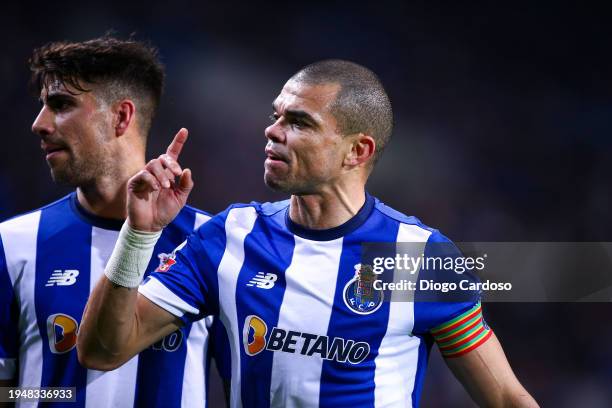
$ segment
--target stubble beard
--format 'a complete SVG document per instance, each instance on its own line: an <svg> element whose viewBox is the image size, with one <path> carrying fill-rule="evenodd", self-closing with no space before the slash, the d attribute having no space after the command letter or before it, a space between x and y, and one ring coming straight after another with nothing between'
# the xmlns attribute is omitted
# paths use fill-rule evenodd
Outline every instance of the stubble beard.
<svg viewBox="0 0 612 408"><path fill-rule="evenodd" d="M283 193L291 195L307 195L316 193L317 189L314 187L312 182L302 181L298 180L284 179L276 177L276 178L266 172L264 175L264 181L267 187L268 187L274 191Z"/></svg>
<svg viewBox="0 0 612 408"><path fill-rule="evenodd" d="M95 179L97 175L102 175L99 173L104 173L99 167L95 161L87 163L89 161L85 159L77 159L71 158L64 166L60 167L51 168L51 176L54 182L62 185L66 185L74 188L83 186L92 183Z"/></svg>
<svg viewBox="0 0 612 408"><path fill-rule="evenodd" d="M74 188L84 188L95 184L97 179L112 176L112 171L113 161L109 152L100 151L84 156L80 156L74 153L70 150L68 159L64 165L51 168L51 176L54 182Z"/></svg>

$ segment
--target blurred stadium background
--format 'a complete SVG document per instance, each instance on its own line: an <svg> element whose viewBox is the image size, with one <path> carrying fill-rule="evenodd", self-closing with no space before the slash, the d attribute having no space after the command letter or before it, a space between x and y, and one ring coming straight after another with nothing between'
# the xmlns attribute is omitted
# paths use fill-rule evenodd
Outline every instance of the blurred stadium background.
<svg viewBox="0 0 612 408"><path fill-rule="evenodd" d="M243 4L235 1L213 2L176 0L172 2L112 1L90 3L69 1L57 2L10 2L1 6L0 31L4 39L0 64L0 106L4 115L3 157L0 161L0 219L40 206L67 193L69 189L52 184L37 138L29 131L40 105L27 92L28 71L26 61L33 48L51 40L86 40L114 29L118 35L148 40L159 47L168 75L165 95L149 143L149 157L158 155L179 127L189 127L191 137L182 162L193 169L196 186L190 203L214 213L232 202L279 199L262 184L264 134L272 101L288 77L304 64L326 58L345 58L364 64L379 74L394 103L396 126L393 140L369 183L369 191L390 205L437 228L455 241L612 241L611 191L612 161L612 60L609 10L584 3L533 2L477 3L388 2L360 3L272 2ZM484 315L498 335L519 378L543 407L612 407L612 303L575 304L487 304ZM432 357L422 407L474 407L465 392L449 373L436 351Z"/></svg>

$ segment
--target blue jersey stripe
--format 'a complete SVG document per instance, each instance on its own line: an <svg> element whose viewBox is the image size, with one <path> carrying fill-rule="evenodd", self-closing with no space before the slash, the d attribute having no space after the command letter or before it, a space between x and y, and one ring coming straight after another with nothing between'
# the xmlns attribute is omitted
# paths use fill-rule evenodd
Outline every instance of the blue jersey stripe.
<svg viewBox="0 0 612 408"><path fill-rule="evenodd" d="M68 199L42 210L38 233L36 267L35 304L39 330L43 345L42 377L41 387L56 386L77 387L76 403L59 403L54 406L83 407L85 402L85 389L88 370L79 365L74 349L76 344L76 326L81 318L89 293L90 279L91 226L80 220L65 223L67 216L73 216ZM75 270L79 272L77 277L73 276ZM50 348L56 349L54 354ZM76 279L73 283L71 277Z"/></svg>
<svg viewBox="0 0 612 408"><path fill-rule="evenodd" d="M358 364L328 360L323 361L320 390L320 406L340 406L373 407L375 385L374 381L375 365L374 361L377 355L377 351L386 332L389 313L389 303L384 301L379 309L370 314L361 315L352 310L345 304L344 298L345 286L355 277L355 265L362 262L362 242L395 242L398 230L398 223L382 216L377 212L373 212L367 223L357 230L344 238L343 247L335 293L333 309L327 333L330 339L336 337L365 342L370 345L370 353L366 359Z"/></svg>
<svg viewBox="0 0 612 408"><path fill-rule="evenodd" d="M171 408L180 408L185 362L187 351L187 340L192 325L186 325L165 337L143 351L139 355L137 374L136 392L134 404L135 407L151 407L155 406ZM156 256L161 253L170 254L180 242L186 239L186 232L191 230L195 222L195 212L182 211L169 226L165 228L160 239L157 243L147 269L147 276L159 266L161 260ZM151 392L152 388L158 392Z"/></svg>
<svg viewBox="0 0 612 408"><path fill-rule="evenodd" d="M187 349L187 339L192 325L182 327L182 328L168 335L143 351L139 354L136 393L134 403L134 407L181 407L181 396L183 385L184 368Z"/></svg>
<svg viewBox="0 0 612 408"><path fill-rule="evenodd" d="M213 322L212 326L209 329L210 336L209 349L209 356L214 357L216 366L220 376L224 380L231 380L231 351L227 332L220 319L216 318Z"/></svg>
<svg viewBox="0 0 612 408"><path fill-rule="evenodd" d="M412 394L412 407L419 407L420 399L424 382L428 361L431 348L433 341L430 336L418 336L421 340L419 347L417 369L415 376L415 382Z"/></svg>
<svg viewBox="0 0 612 408"><path fill-rule="evenodd" d="M255 315L262 319L267 325L267 336L278 323L280 310L286 283L283 273L291 263L295 242L291 234L281 229L274 223L268 223L266 218L259 216L251 232L245 239L245 260L238 277L236 291L237 319L239 326L238 333L242 333L248 316ZM264 350L253 356L248 356L242 346L240 350L241 373L243 380L241 384L242 403L244 407L268 407L270 403L270 395L269 391L271 382L273 352ZM269 289L263 289L255 285L247 286L259 271L265 274L272 271L278 276L274 286ZM253 330L247 328L249 339L254 335ZM274 235L274 240L267 238ZM244 341L239 342L244 346Z"/></svg>

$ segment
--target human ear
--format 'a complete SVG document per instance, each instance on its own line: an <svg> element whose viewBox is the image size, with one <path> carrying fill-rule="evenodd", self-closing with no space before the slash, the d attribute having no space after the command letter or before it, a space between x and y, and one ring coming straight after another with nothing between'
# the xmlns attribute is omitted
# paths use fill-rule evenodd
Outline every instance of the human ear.
<svg viewBox="0 0 612 408"><path fill-rule="evenodd" d="M136 109L134 104L130 99L125 99L118 102L114 110L115 115L115 130L116 136L122 136L127 130L133 120L135 120L135 111Z"/></svg>
<svg viewBox="0 0 612 408"><path fill-rule="evenodd" d="M348 166L359 166L371 160L375 152L376 147L376 143L373 137L362 133L352 136L351 148L344 160L344 164Z"/></svg>

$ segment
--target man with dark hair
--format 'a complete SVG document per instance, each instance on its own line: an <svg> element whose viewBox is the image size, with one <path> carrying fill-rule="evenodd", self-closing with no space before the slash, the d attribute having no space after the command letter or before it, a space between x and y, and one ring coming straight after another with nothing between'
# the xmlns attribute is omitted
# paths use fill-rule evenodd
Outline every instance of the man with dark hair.
<svg viewBox="0 0 612 408"><path fill-rule="evenodd" d="M176 262L164 273L152 273L136 294L146 263L158 236L184 204L193 186L190 170L181 168L177 160L187 137L185 129L178 132L165 154L143 168L128 184L128 218L103 276L92 293L78 338L78 357L85 365L100 369L116 368L160 337L205 316L218 314L229 335L232 357L232 407L417 407L430 348L435 341L451 368L479 404L494 407L538 407L536 403L516 379L493 332L483 320L478 292L467 292L460 300L446 301L415 290L412 300L376 288L378 279L361 249L364 242L389 243L386 250L395 255L397 242L411 242L417 257L460 256L455 246L438 231L392 209L365 192L365 185L379 150L388 140L392 126L390 102L374 73L348 61L323 61L302 69L287 82L273 104L272 124L265 130L267 142L264 179L269 187L292 194L286 202L234 204L198 229L176 253ZM413 282L459 276L453 271L419 269ZM391 283L399 283L404 274L400 268L390 269Z"/></svg>
<svg viewBox="0 0 612 408"><path fill-rule="evenodd" d="M90 291L101 275L126 216L127 181L145 165L146 138L161 97L165 70L159 61L156 49L141 42L105 36L88 41L51 43L35 50L30 60L32 83L43 107L32 125L33 132L38 135L54 180L74 187L77 191L45 207L0 223L0 379L4 385L14 381L19 387L74 387L72 407L186 406L205 406L209 319L196 322L162 336L119 369L105 374L79 365L75 347L81 318ZM156 256L143 267L163 271L175 261L171 251L210 216L186 205L167 227L154 250Z"/></svg>
<svg viewBox="0 0 612 408"><path fill-rule="evenodd" d="M137 103L139 110L136 119L141 133L145 138L150 129L153 118L160 102L164 84L164 68L158 58L158 52L156 48L138 41L126 41L107 36L87 41L74 43L66 42L50 43L35 50L30 60L31 78L31 85L38 95L53 80L78 92L89 92L88 85L103 83L105 85L96 89L100 102L110 103L122 99L129 99Z"/></svg>

